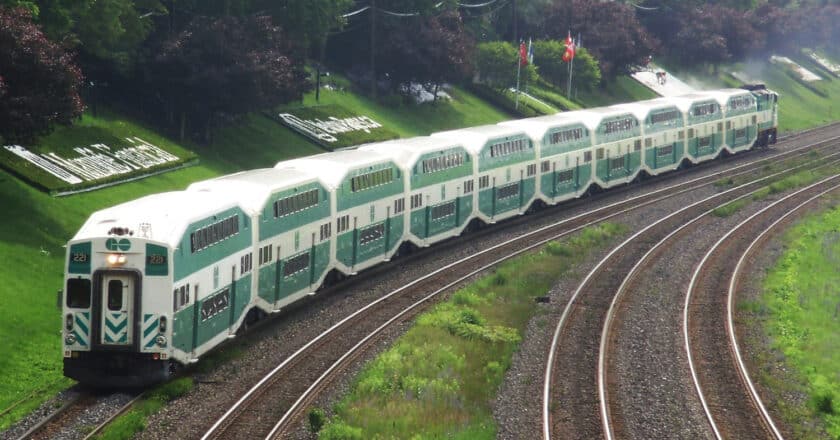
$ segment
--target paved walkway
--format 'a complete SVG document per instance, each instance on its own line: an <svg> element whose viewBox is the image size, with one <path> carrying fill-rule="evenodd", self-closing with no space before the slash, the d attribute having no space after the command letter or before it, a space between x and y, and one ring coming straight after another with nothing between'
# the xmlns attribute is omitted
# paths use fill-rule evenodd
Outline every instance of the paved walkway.
<svg viewBox="0 0 840 440"><path fill-rule="evenodd" d="M632 77L642 84L661 96L672 96L686 94L696 90L680 80L672 74L653 64L650 64L647 70L639 71L632 74ZM664 81L657 78L657 72L660 75L664 74Z"/></svg>

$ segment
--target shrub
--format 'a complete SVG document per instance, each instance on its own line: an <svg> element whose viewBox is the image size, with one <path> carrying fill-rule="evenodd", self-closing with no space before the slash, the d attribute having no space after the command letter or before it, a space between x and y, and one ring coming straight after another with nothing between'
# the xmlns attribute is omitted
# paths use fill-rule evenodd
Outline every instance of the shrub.
<svg viewBox="0 0 840 440"><path fill-rule="evenodd" d="M309 413L308 417L309 425L309 429L314 433L318 433L323 428L326 421L326 415L323 409L319 408L313 408Z"/></svg>
<svg viewBox="0 0 840 440"><path fill-rule="evenodd" d="M319 432L318 437L319 440L362 440L362 429L360 428L351 426L342 422L330 422Z"/></svg>
<svg viewBox="0 0 840 440"><path fill-rule="evenodd" d="M547 244L545 250L550 254L556 256L567 257L572 255L572 250L566 245L562 243L556 241L552 241Z"/></svg>

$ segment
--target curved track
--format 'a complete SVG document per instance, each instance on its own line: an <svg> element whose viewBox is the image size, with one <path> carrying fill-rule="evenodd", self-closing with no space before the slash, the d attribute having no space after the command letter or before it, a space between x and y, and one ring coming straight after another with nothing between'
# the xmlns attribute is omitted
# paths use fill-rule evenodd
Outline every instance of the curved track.
<svg viewBox="0 0 840 440"><path fill-rule="evenodd" d="M770 233L820 197L840 187L840 176L832 176L778 200L746 219L722 237L706 254L694 272L686 297L683 323L685 344L696 389L701 399L709 425L717 438L764 438L780 440L784 437L766 409L748 373L735 336L732 315L732 307L738 280L746 259ZM732 262L736 257L738 262L733 269Z"/></svg>
<svg viewBox="0 0 840 440"><path fill-rule="evenodd" d="M677 232L711 212L714 208L737 198L744 197L764 183L771 175L707 198L671 214L639 231L608 254L586 277L572 296L557 325L546 365L543 392L543 434L545 438L595 438L602 436L611 439L617 429L611 418L607 395L606 360L610 329L617 302L635 274L639 273L647 260L673 238ZM557 378L560 371L572 377L564 381ZM778 176L792 172L800 167L795 167L776 174ZM552 405L558 406L555 410L551 410Z"/></svg>
<svg viewBox="0 0 840 440"><path fill-rule="evenodd" d="M420 304L499 262L561 236L605 219L655 202L712 182L723 176L753 173L767 161L783 156L789 156L805 153L790 151L748 164L740 165L724 172L698 178L641 196L600 208L570 219L550 225L472 256L467 259L441 269L394 292L360 310L334 326L289 357L249 391L206 432L203 438L248 437L277 437L300 417L308 401L329 382L330 378L361 353L383 329L410 318Z"/></svg>

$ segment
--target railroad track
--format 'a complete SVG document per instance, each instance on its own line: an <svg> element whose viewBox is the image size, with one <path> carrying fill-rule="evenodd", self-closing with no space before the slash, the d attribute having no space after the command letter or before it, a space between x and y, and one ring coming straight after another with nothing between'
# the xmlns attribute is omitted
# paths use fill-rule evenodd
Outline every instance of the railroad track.
<svg viewBox="0 0 840 440"><path fill-rule="evenodd" d="M792 173L804 165L760 178L701 200L668 215L642 229L615 248L590 271L571 297L556 326L545 370L543 386L543 437L548 438L604 438L625 437L614 433L622 431L621 423L612 419L608 397L607 361L611 337L610 332L617 304L633 280L657 252L661 252L680 232L718 207L736 199L746 197L767 183L770 178ZM566 378L559 378L559 372L565 372Z"/></svg>
<svg viewBox="0 0 840 440"><path fill-rule="evenodd" d="M686 296L683 320L685 346L695 387L702 402L706 418L716 438L762 438L782 440L784 436L769 414L751 379L740 351L733 323L733 306L738 284L748 256L753 255L760 244L770 236L771 232L777 230L821 197L840 188L840 176L832 176L781 198L743 221L726 234L707 252L694 272ZM715 363L709 363L708 358L717 359ZM738 263L733 267L732 260Z"/></svg>
<svg viewBox="0 0 840 440"><path fill-rule="evenodd" d="M700 177L647 194L612 204L548 226L499 245L435 272L387 295L338 323L285 360L250 390L207 431L202 438L275 438L281 435L300 417L307 404L345 366L358 357L384 329L414 316L421 304L431 301L445 291L438 286L454 286L501 261L592 224L692 189L698 185L706 185L722 177L754 172L768 161L804 153L800 151L788 151L747 164L740 165L724 172Z"/></svg>
<svg viewBox="0 0 840 440"><path fill-rule="evenodd" d="M103 412L102 407L111 395L99 395L82 390L77 390L60 406L43 418L17 438L21 440L27 440L50 439L60 435L65 437L74 435L87 439L92 438L117 417L125 412L135 402L143 395L138 393L126 404L118 408L114 408L106 418L93 430L85 435L77 431L78 427L73 427L80 418L88 417L91 411Z"/></svg>

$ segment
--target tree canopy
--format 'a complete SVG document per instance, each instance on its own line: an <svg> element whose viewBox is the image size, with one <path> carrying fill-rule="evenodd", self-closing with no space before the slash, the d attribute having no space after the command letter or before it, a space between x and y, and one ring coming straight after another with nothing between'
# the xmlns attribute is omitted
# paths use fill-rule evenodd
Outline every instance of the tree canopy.
<svg viewBox="0 0 840 440"><path fill-rule="evenodd" d="M477 47L476 65L482 82L499 89L509 88L516 84L517 66L520 61L519 50L510 43L506 42L489 42L487 43L480 43ZM539 77L536 67L532 64L520 66L520 82L536 81Z"/></svg>
<svg viewBox="0 0 840 440"><path fill-rule="evenodd" d="M517 49L510 42L529 38L546 41L537 45L537 65L523 68L523 81L533 80L540 72L549 82L562 83L567 69L556 57L568 32L582 39L574 70L577 86L594 87L601 76L608 81L659 52L686 65L713 64L773 53L798 53L802 47L815 47L840 55L840 0L645 0L641 9L627 2L527 0L467 8L456 0L271 0L0 0L0 6L28 11L24 22L38 27L44 40L63 50L43 50L55 65L72 66L74 58L94 88L88 95L136 109L165 108L164 112L148 111L145 116L176 128L189 125L195 133L222 120L298 98L311 85L302 68L307 59L344 72L365 90L377 90L412 83L437 84L470 80L475 69L481 79L502 89L515 83ZM19 92L11 75L3 71L0 90L6 101ZM78 95L78 85L68 88L68 76L55 75L58 96Z"/></svg>
<svg viewBox="0 0 840 440"><path fill-rule="evenodd" d="M542 23L539 27L540 34L555 40L564 40L570 31L575 36L580 35L583 45L600 63L601 70L605 76L612 77L620 73L629 65L640 64L650 55L658 49L659 43L639 22L632 7L624 4L613 2L601 2L597 0L570 0L572 1L553 3L545 12Z"/></svg>
<svg viewBox="0 0 840 440"><path fill-rule="evenodd" d="M152 67L155 86L165 98L171 112L180 114L182 123L191 123L193 127L203 130L205 138L209 138L209 130L215 119L239 115L251 111L265 109L300 98L309 84L302 60L290 56L292 43L267 16L213 18L197 17L185 29L164 43Z"/></svg>
<svg viewBox="0 0 840 440"><path fill-rule="evenodd" d="M460 15L454 11L448 11L437 16L417 17L408 23L392 23L383 30L390 37L382 40L382 48L380 52L384 58L391 61L387 71L396 85L404 85L411 82L426 83L437 85L447 81L456 81L466 79L472 72L472 56L474 49L473 39L465 31Z"/></svg>
<svg viewBox="0 0 840 440"><path fill-rule="evenodd" d="M8 141L31 141L35 136L48 133L54 123L69 124L82 113L83 107L79 94L82 77L81 70L73 63L73 57L57 44L49 40L33 22L31 12L24 8L7 9L0 6L0 98L0 135Z"/></svg>
<svg viewBox="0 0 840 440"><path fill-rule="evenodd" d="M564 42L553 40L534 41L534 62L538 64L540 77L560 88L565 90L569 76L570 63L562 61L562 56L566 49ZM577 88L585 90L594 90L601 83L601 74L598 61L594 59L587 49L582 47L577 49L571 66L573 79Z"/></svg>

